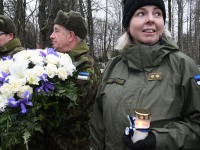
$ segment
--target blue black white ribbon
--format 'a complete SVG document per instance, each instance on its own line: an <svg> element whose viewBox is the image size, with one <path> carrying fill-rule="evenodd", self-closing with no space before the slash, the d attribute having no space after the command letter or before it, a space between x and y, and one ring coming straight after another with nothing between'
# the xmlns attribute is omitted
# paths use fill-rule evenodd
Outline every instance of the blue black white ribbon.
<svg viewBox="0 0 200 150"><path fill-rule="evenodd" d="M89 80L89 78L90 74L87 72L79 72L77 79L82 80Z"/></svg>

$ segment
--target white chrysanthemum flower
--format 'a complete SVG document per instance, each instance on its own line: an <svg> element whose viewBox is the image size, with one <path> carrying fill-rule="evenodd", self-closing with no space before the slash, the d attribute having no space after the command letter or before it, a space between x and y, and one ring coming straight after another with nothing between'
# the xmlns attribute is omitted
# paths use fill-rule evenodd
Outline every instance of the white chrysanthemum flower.
<svg viewBox="0 0 200 150"><path fill-rule="evenodd" d="M51 64L47 64L47 66L45 68L45 73L49 76L47 77L52 78L56 75L57 75L57 69L56 65Z"/></svg>
<svg viewBox="0 0 200 150"><path fill-rule="evenodd" d="M67 70L67 74L71 76L72 76L73 73L76 69L77 68L73 65L71 57L69 55L65 53L59 53L60 58L59 61L59 67L63 67Z"/></svg>
<svg viewBox="0 0 200 150"><path fill-rule="evenodd" d="M27 85L20 87L19 91L17 92L17 96L21 98L25 97L24 96L24 92L26 92L26 91L30 94L34 93L33 92L33 88L31 86Z"/></svg>
<svg viewBox="0 0 200 150"><path fill-rule="evenodd" d="M2 87L1 85L0 92L2 93L3 97L8 98L13 97L15 93L13 90L11 85L7 83L4 83Z"/></svg>
<svg viewBox="0 0 200 150"><path fill-rule="evenodd" d="M51 64L56 65L59 63L59 58L57 56L50 54L51 55L47 55L46 58L46 62Z"/></svg>
<svg viewBox="0 0 200 150"><path fill-rule="evenodd" d="M31 57L30 52L32 50L25 50L21 51L15 54L13 57L14 60L23 61L27 60Z"/></svg>
<svg viewBox="0 0 200 150"><path fill-rule="evenodd" d="M27 83L35 85L39 85L40 78L39 77L38 75L37 77L35 70L33 69L27 69L24 74L25 77L27 81Z"/></svg>
<svg viewBox="0 0 200 150"><path fill-rule="evenodd" d="M16 92L20 89L18 88L21 88L24 84L25 83L21 82L21 80L15 80L11 82L10 85L13 91Z"/></svg>
<svg viewBox="0 0 200 150"><path fill-rule="evenodd" d="M10 72L9 71L9 67L12 66L13 66L13 60L4 60L6 61L1 60L0 63L0 70L6 73Z"/></svg>
<svg viewBox="0 0 200 150"><path fill-rule="evenodd" d="M71 58L68 54L64 53L59 53L59 58L60 56L59 62L60 66L64 66L66 63L67 62L72 63L72 59Z"/></svg>
<svg viewBox="0 0 200 150"><path fill-rule="evenodd" d="M44 72L45 74L45 71L43 67L44 66L34 66L33 70L34 70L36 76L41 76Z"/></svg>
<svg viewBox="0 0 200 150"><path fill-rule="evenodd" d="M68 75L66 69L62 67L58 68L58 77L63 80L67 79Z"/></svg>
<svg viewBox="0 0 200 150"><path fill-rule="evenodd" d="M44 58L40 55L37 53L37 55L32 55L32 58L31 56L30 60L34 65L43 66L44 64Z"/></svg>
<svg viewBox="0 0 200 150"><path fill-rule="evenodd" d="M0 112L4 112L8 102L7 99L8 98L2 97L4 96L0 95Z"/></svg>
<svg viewBox="0 0 200 150"><path fill-rule="evenodd" d="M76 67L70 62L64 62L66 63L62 66L67 70L68 75L72 76L74 71L76 70Z"/></svg>

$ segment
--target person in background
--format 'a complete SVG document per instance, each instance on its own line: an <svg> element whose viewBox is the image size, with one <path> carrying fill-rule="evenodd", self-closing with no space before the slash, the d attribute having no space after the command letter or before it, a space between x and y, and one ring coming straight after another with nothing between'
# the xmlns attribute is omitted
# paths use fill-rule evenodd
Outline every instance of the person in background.
<svg viewBox="0 0 200 150"><path fill-rule="evenodd" d="M163 0L123 0L124 5L123 24L125 32L119 39L115 49L121 50L121 54L112 59L107 65L104 71L97 94L94 106L90 129L91 138L90 139L92 150L126 150L130 149L135 150L196 150L200 149L200 74L194 61L189 57L181 52L167 30L164 29L166 18L166 14L165 5ZM127 115L133 115L137 109L141 109L148 110L151 114L151 123L147 137L136 142L132 142L132 136L125 133L125 128L130 125Z"/></svg>
<svg viewBox="0 0 200 150"><path fill-rule="evenodd" d="M0 55L1 59L3 57L12 56L16 53L24 49L21 44L20 40L16 37L15 38L16 32L16 27L12 19L6 16L2 15L0 15Z"/></svg>
<svg viewBox="0 0 200 150"><path fill-rule="evenodd" d="M50 37L52 44L56 51L63 53L68 53L72 58L76 67L76 74L74 75L74 79L78 92L78 97L76 101L77 105L68 109L66 106L65 110L65 114L62 118L62 122L56 127L51 125L51 123L47 124L43 128L44 132L45 133L39 136L35 136L32 141L29 142L29 147L33 149L58 150L89 150L89 125L90 115L94 101L94 97L96 93L99 82L100 75L100 71L97 65L92 57L88 54L89 48L85 41L87 33L87 30L84 19L79 12L69 11L71 12L64 12L61 10L59 10L55 19L54 24L53 31ZM50 118L46 118L54 122L54 120Z"/></svg>

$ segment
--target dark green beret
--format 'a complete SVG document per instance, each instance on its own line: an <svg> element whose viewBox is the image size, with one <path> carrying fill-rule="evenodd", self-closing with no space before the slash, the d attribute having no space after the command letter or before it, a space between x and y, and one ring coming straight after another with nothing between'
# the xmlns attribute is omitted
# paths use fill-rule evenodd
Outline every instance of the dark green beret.
<svg viewBox="0 0 200 150"><path fill-rule="evenodd" d="M0 15L0 31L7 33L13 33L15 36L16 32L16 27L13 20L10 18L6 16L2 15Z"/></svg>
<svg viewBox="0 0 200 150"><path fill-rule="evenodd" d="M86 29L85 21L81 14L78 12L71 11L69 12L64 12L61 10L59 10L56 17L54 21L54 24L58 24L63 26L67 29L72 31L79 37L83 39L85 39L87 34L87 27Z"/></svg>

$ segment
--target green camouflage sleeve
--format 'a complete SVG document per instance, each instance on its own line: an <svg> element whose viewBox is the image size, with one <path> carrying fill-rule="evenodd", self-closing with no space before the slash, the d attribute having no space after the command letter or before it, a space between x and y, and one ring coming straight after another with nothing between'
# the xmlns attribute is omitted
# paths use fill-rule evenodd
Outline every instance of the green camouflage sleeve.
<svg viewBox="0 0 200 150"><path fill-rule="evenodd" d="M78 77L78 75L80 72L84 72L89 73L89 76L88 80L85 80L77 79L77 85L79 96L78 100L82 106L83 111L84 111L88 110L88 108L92 108L92 106L94 102L94 98L99 84L100 76L101 75L100 70L92 57L86 54L80 57L79 62L80 62L77 67L77 74L74 76ZM91 112L92 110L93 109L89 109Z"/></svg>
<svg viewBox="0 0 200 150"><path fill-rule="evenodd" d="M67 145L67 147L74 149L89 149L89 134L90 136L89 127L89 123L91 116L92 111L95 97L100 78L101 72L100 74L100 70L95 62L92 57L86 54L87 55L84 54L77 58L75 63L76 65L76 72L73 76L77 86L78 93L78 97L76 101L76 105L67 109L65 113L69 115L63 120L65 125L58 127L61 132L61 133L56 132L52 137L59 139L60 140L56 140L58 145ZM78 76L80 72L89 73L89 77L88 80L84 80L78 79ZM72 142L73 140L74 142L76 138L76 143ZM60 135L57 138L56 135Z"/></svg>

